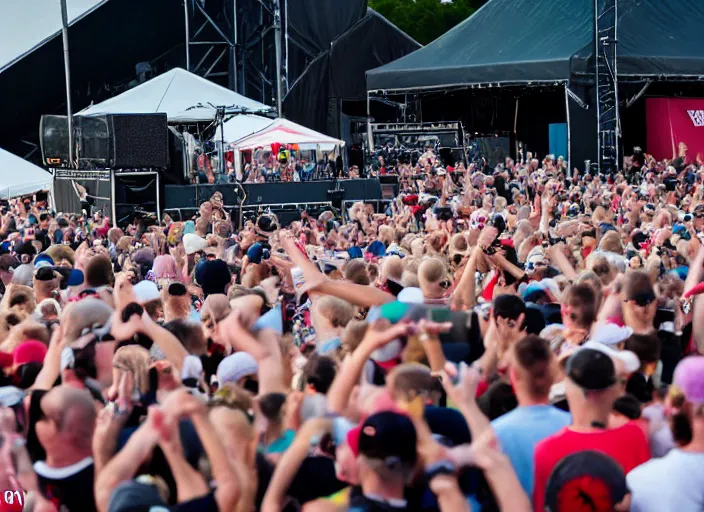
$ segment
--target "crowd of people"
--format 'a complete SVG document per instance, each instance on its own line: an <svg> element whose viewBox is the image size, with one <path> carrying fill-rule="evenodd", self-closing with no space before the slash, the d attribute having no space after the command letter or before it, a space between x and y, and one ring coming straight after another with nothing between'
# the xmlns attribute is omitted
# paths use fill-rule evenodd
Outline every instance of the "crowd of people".
<svg viewBox="0 0 704 512"><path fill-rule="evenodd" d="M425 178L414 180L403 166L383 172L402 174L401 192L383 213L360 201L346 212L328 211L283 225L269 212L237 229L217 192L191 221L139 219L121 228L100 215L59 213L30 197L5 203L0 226L0 466L0 509L75 512L304 510L308 511L481 510L570 512L704 510L704 299L696 298L704 289L704 165L684 158L660 162L637 152L622 172L607 176L570 172L564 159L551 156L481 168L472 165L447 168L430 149L418 159Z"/></svg>
<svg viewBox="0 0 704 512"><path fill-rule="evenodd" d="M330 154L321 153L319 160L311 159L310 155L317 156L313 150L301 151L296 143L286 146L273 143L273 148L259 149L247 153L247 160L238 168L234 160L234 152L226 152L225 169L221 172L216 154L208 155L202 153L198 154L194 161L191 179L192 183L207 184L245 183L294 182L300 182L331 179L337 177L359 177L359 173L355 176L354 169L344 174L342 158Z"/></svg>

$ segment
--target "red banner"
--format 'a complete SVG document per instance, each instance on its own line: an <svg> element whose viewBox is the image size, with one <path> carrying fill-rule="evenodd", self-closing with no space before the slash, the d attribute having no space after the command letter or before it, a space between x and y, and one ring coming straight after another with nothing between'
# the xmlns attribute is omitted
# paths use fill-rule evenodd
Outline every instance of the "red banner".
<svg viewBox="0 0 704 512"><path fill-rule="evenodd" d="M704 99L660 98L646 98L647 147L647 152L651 154L657 159L671 159L678 156L680 142L687 146L687 162L693 162L698 154L704 154Z"/></svg>

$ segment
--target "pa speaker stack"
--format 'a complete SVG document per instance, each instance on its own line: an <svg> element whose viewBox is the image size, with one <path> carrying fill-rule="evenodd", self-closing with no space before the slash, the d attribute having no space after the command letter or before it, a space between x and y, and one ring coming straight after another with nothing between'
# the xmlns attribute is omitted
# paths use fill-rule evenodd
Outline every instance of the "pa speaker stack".
<svg viewBox="0 0 704 512"><path fill-rule="evenodd" d="M99 169L125 169L164 168L168 166L168 131L166 114L107 114L94 116L74 116L74 153L77 158L78 169L88 170ZM69 142L67 116L45 116L40 121L40 139L44 164L50 167L68 167Z"/></svg>

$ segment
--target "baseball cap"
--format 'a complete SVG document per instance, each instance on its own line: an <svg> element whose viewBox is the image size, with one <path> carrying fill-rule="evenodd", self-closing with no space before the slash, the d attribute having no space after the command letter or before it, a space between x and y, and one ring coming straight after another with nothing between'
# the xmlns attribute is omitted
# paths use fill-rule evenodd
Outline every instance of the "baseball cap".
<svg viewBox="0 0 704 512"><path fill-rule="evenodd" d="M35 269L38 268L48 266L53 266L54 262L52 258L46 253L38 254L34 260L34 265Z"/></svg>
<svg viewBox="0 0 704 512"><path fill-rule="evenodd" d="M83 284L85 278L83 272L80 270L62 266L53 267L54 271L61 275L60 289L65 289L71 286L77 286Z"/></svg>
<svg viewBox="0 0 704 512"><path fill-rule="evenodd" d="M201 251L205 248L207 244L206 240L193 233L187 233L183 235L182 241L184 246L185 251L187 255L194 254Z"/></svg>
<svg viewBox="0 0 704 512"><path fill-rule="evenodd" d="M108 512L127 512L157 510L157 507L164 507L164 510L168 510L165 503L160 496L156 486L145 483L138 482L134 480L129 480L118 485L111 495L108 507Z"/></svg>
<svg viewBox="0 0 704 512"><path fill-rule="evenodd" d="M590 348L584 348L577 351L568 358L566 369L566 374L568 378L582 389L593 391L605 390L617 382L614 362L610 356L601 351Z"/></svg>
<svg viewBox="0 0 704 512"><path fill-rule="evenodd" d="M43 363L47 350L47 346L42 342L35 340L26 340L18 345L13 352L13 364L17 366L30 363Z"/></svg>
<svg viewBox="0 0 704 512"><path fill-rule="evenodd" d="M623 342L633 334L633 329L626 326L620 326L613 323L606 323L596 329L589 340L609 346L614 346Z"/></svg>
<svg viewBox="0 0 704 512"><path fill-rule="evenodd" d="M406 287L401 290L398 294L397 298L399 302L409 304L424 304L424 298L421 289L416 287Z"/></svg>
<svg viewBox="0 0 704 512"><path fill-rule="evenodd" d="M205 296L212 294L224 294L226 290L226 286L231 283L231 275L227 263L223 260L215 259L217 260L205 260L200 262L195 269L195 278L197 282L201 287Z"/></svg>
<svg viewBox="0 0 704 512"><path fill-rule="evenodd" d="M698 406L704 404L704 356L690 356L680 361L675 369L673 379L673 384L682 391L687 401L692 403Z"/></svg>
<svg viewBox="0 0 704 512"><path fill-rule="evenodd" d="M34 273L34 278L39 281L50 281L59 277L59 274L55 272L52 266L40 266Z"/></svg>
<svg viewBox="0 0 704 512"><path fill-rule="evenodd" d="M156 300L160 298L160 293L156 283L147 280L143 280L136 284L133 288L137 302L140 304L144 304L151 301Z"/></svg>
<svg viewBox="0 0 704 512"><path fill-rule="evenodd" d="M607 355L613 359L611 360L619 360L624 366L627 373L634 373L640 369L640 360L636 354L629 350L618 350L602 343L599 343L593 340L591 340L584 343L578 350L583 349L591 349L599 351Z"/></svg>
<svg viewBox="0 0 704 512"><path fill-rule="evenodd" d="M554 468L549 477L545 492L545 509L551 512L611 512L624 498L628 492L625 474L621 466L605 453L590 450L586 450L571 454L563 458Z"/></svg>
<svg viewBox="0 0 704 512"><path fill-rule="evenodd" d="M230 382L237 383L241 378L256 374L258 370L258 365L256 359L249 353L240 351L230 355L223 359L219 364L216 372L219 384L222 387L225 383Z"/></svg>
<svg viewBox="0 0 704 512"><path fill-rule="evenodd" d="M414 425L409 417L395 412L385 411L370 415L364 422L360 431L358 445L360 454L371 459L378 459L384 461L388 465L396 465L401 462L410 465L415 464L417 457L417 451L416 447L417 437Z"/></svg>

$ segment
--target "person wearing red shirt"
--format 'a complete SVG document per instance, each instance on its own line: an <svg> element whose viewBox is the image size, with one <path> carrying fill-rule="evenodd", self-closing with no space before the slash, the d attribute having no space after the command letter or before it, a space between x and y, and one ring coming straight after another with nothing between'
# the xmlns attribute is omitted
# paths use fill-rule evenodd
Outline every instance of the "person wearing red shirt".
<svg viewBox="0 0 704 512"><path fill-rule="evenodd" d="M544 499L548 480L553 469L564 457L573 453L586 450L594 450L602 452L613 458L623 469L625 473L648 460L650 456L646 437L641 429L633 422L629 422L619 428L607 429L610 414L615 400L622 392L622 387L618 385L614 361L606 354L597 350L586 348L576 351L567 362L566 394L572 418L572 424L537 444L534 455L534 465L535 469L533 499L534 510L541 512L544 508Z"/></svg>

